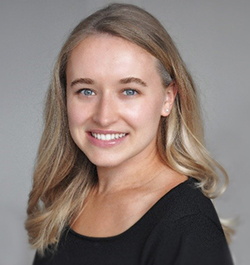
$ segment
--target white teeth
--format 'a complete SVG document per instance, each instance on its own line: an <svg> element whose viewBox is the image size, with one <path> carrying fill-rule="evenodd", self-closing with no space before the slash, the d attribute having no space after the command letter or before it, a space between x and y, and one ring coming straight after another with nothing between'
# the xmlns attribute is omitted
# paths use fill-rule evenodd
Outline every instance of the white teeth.
<svg viewBox="0 0 250 265"><path fill-rule="evenodd" d="M91 133L91 135L95 138L99 140L108 141L122 138L123 137L127 134L123 133L119 134L103 134Z"/></svg>

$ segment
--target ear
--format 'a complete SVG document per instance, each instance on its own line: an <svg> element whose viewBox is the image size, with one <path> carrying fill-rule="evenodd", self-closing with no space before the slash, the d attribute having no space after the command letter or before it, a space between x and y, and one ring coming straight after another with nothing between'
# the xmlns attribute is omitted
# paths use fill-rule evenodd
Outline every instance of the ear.
<svg viewBox="0 0 250 265"><path fill-rule="evenodd" d="M165 99L162 110L162 115L163 117L167 117L170 113L174 103L176 95L177 95L177 88L175 82L171 82L169 86L166 88L165 93Z"/></svg>

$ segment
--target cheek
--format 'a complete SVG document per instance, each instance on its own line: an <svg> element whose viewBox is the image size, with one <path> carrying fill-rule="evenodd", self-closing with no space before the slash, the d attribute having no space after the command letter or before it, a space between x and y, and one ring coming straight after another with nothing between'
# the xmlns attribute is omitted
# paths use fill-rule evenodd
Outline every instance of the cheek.
<svg viewBox="0 0 250 265"><path fill-rule="evenodd" d="M68 120L70 130L74 129L76 127L81 124L85 119L84 113L79 106L72 104L67 104L67 108Z"/></svg>
<svg viewBox="0 0 250 265"><path fill-rule="evenodd" d="M151 100L146 100L136 104L135 105L128 108L126 108L126 118L128 122L132 125L136 127L141 126L139 127L144 127L148 128L154 126L154 127L158 127L159 122L161 115L162 109L162 105L161 107L162 102L158 100L159 101Z"/></svg>

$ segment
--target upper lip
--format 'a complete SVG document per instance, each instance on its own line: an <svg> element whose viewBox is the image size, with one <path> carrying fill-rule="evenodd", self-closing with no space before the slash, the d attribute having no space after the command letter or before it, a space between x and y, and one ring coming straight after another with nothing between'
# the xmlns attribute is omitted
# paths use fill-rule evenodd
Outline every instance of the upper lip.
<svg viewBox="0 0 250 265"><path fill-rule="evenodd" d="M87 131L90 133L101 134L125 134L123 133L128 134L126 132L122 131L115 131L111 130L113 131L109 130L91 130Z"/></svg>

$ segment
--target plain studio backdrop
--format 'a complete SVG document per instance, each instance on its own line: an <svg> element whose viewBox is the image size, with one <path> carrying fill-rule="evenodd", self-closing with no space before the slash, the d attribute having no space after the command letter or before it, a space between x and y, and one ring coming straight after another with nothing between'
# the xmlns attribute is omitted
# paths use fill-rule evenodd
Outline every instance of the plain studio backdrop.
<svg viewBox="0 0 250 265"><path fill-rule="evenodd" d="M134 4L144 8L158 18L167 29L177 45L185 62L189 68L200 91L206 131L206 139L209 150L214 156L227 170L231 180L229 187L224 195L214 202L222 218L239 217L236 234L230 247L237 265L248 265L250 258L249 252L250 224L249 200L250 176L249 172L250 130L249 114L250 110L250 0L153 0L138 1L122 1ZM42 129L42 112L44 104L44 98L56 57L63 43L70 31L79 21L99 8L111 2L103 0L0 0L0 78L1 82L0 107L0 171L0 213L0 265L28 265L32 263L34 252L28 245L24 224L28 194L31 188L33 167Z"/></svg>

